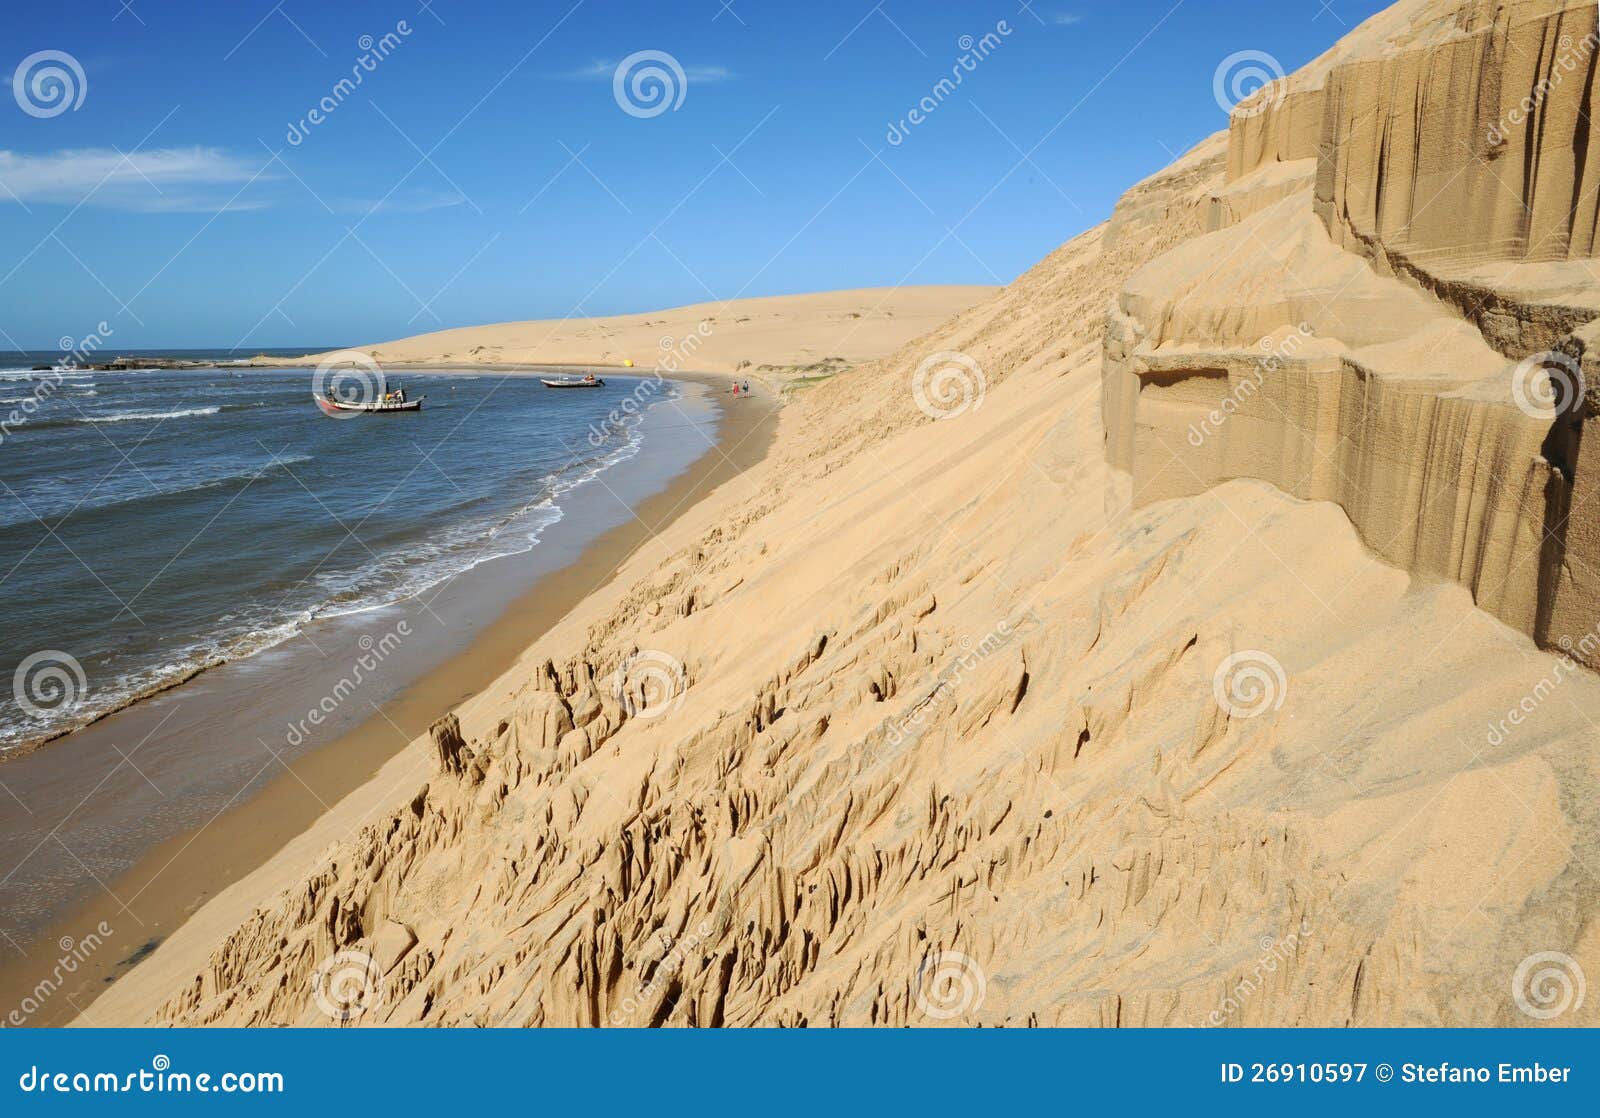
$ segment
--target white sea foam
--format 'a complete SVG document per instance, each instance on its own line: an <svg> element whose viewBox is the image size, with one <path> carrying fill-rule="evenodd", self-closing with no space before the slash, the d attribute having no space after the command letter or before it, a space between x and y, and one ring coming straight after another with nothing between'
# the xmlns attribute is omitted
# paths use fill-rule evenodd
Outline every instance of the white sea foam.
<svg viewBox="0 0 1600 1118"><path fill-rule="evenodd" d="M84 415L80 421L90 423L110 423L130 421L139 421L166 420L189 417L215 415L221 410L220 404L206 407L180 409L169 412L126 412L103 415Z"/></svg>

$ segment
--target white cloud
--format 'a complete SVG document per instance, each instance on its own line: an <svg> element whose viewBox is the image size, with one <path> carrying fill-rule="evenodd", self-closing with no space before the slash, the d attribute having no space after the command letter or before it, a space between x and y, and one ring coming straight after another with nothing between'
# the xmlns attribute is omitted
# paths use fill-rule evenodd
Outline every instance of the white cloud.
<svg viewBox="0 0 1600 1118"><path fill-rule="evenodd" d="M112 148L71 149L36 155L0 150L0 204L11 202L75 205L80 204L150 212L206 212L258 208L266 203L235 198L238 187L255 179L260 168L252 162L217 149L197 146L122 153Z"/></svg>
<svg viewBox="0 0 1600 1118"><path fill-rule="evenodd" d="M620 60L607 61L598 60L590 65L568 72L563 76L572 80L597 80L612 81ZM713 83L732 79L735 75L723 66L684 66L684 71L686 79L692 83Z"/></svg>

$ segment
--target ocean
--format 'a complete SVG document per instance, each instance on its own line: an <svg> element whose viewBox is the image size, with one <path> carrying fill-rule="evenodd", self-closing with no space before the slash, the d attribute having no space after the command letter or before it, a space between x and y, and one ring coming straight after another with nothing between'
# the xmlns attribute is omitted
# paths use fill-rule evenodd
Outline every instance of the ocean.
<svg viewBox="0 0 1600 1118"><path fill-rule="evenodd" d="M607 375L604 390L552 392L533 378L475 372L391 373L388 384L427 397L421 412L336 420L313 405L311 368L69 372L47 384L33 368L54 355L0 355L0 576L6 603L0 614L0 686L11 685L0 710L0 753L28 746L184 679L203 667L251 655L280 643L311 620L373 610L419 594L486 560L529 550L563 514L563 497L639 451L639 425L605 423L640 378ZM166 355L200 361L226 356L211 350ZM679 392L670 384L652 398L658 402Z"/></svg>

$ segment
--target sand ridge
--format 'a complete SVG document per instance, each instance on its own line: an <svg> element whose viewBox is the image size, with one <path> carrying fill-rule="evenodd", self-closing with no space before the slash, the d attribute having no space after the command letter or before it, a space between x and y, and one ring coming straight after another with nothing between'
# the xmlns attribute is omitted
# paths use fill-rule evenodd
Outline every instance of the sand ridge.
<svg viewBox="0 0 1600 1118"><path fill-rule="evenodd" d="M847 365L881 357L991 294L993 287L952 285L864 289L710 302L642 314L526 321L457 328L357 347L385 365L622 365L626 360L645 370L670 356L671 368L730 373L760 366L811 366L836 357Z"/></svg>

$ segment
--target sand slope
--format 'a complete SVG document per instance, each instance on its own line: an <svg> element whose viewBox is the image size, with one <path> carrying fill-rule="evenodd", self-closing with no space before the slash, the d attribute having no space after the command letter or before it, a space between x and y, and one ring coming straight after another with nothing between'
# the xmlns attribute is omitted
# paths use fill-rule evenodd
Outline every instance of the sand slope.
<svg viewBox="0 0 1600 1118"><path fill-rule="evenodd" d="M637 315L516 322L452 329L361 347L384 364L569 364L620 365L627 359L644 369L654 366L663 354L672 354L678 363L672 367L730 373L747 365L807 366L836 356L851 364L884 356L994 292L995 288L979 286L923 286L855 290L705 303Z"/></svg>
<svg viewBox="0 0 1600 1118"><path fill-rule="evenodd" d="M353 1024L1323 1025L1528 1024L1600 1021L1595 998L1564 1000L1557 977L1600 976L1595 729L1600 677L1536 646L1540 626L1598 608L1571 558L1527 583L1551 504L1581 500L1587 457L1557 467L1509 393L1511 327L1492 332L1322 207L1325 161L1345 158L1346 116L1323 108L1266 143L1273 116L1212 139L1127 195L1112 222L1065 245L1014 284L880 361L811 390L786 410L770 457L678 521L534 648L494 689L446 719L272 865L223 895L90 1009L93 1023L337 1024L317 1002L332 967L362 996ZM1560 5L1406 2L1359 30L1296 89L1337 89L1343 68L1515 31ZM1194 445L1187 435L1231 391L1238 405Z"/></svg>

